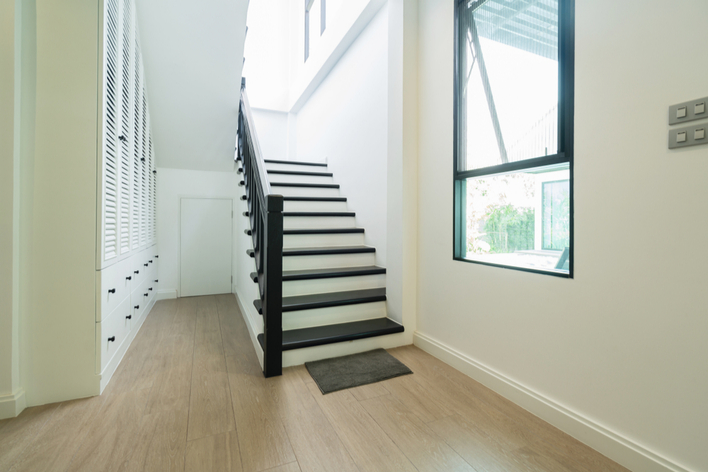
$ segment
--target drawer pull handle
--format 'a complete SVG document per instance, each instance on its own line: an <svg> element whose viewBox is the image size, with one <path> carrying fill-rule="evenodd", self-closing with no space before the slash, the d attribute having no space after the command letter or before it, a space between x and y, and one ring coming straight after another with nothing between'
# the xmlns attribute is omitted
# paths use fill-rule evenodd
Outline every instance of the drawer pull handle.
<svg viewBox="0 0 708 472"><path fill-rule="evenodd" d="M135 308L133 309L139 309L140 308L139 305L137 305L133 307Z"/></svg>
<svg viewBox="0 0 708 472"><path fill-rule="evenodd" d="M150 295L147 293L144 294L145 298L146 297Z"/></svg>
<svg viewBox="0 0 708 472"><path fill-rule="evenodd" d="M148 267L148 263L145 263L144 266L147 267Z"/></svg>
<svg viewBox="0 0 708 472"><path fill-rule="evenodd" d="M139 271L134 271L134 274L139 274Z"/></svg>
<svg viewBox="0 0 708 472"><path fill-rule="evenodd" d="M127 318L125 319L130 319L128 320L132 319L132 315L129 315L125 317Z"/></svg>
<svg viewBox="0 0 708 472"><path fill-rule="evenodd" d="M109 337L108 340L110 342L115 342L115 336L111 336L113 337Z"/></svg>
<svg viewBox="0 0 708 472"><path fill-rule="evenodd" d="M153 257L158 258L159 258L159 255L156 255Z"/></svg>
<svg viewBox="0 0 708 472"><path fill-rule="evenodd" d="M150 291L151 291L154 289L151 287L147 289Z"/></svg>
<svg viewBox="0 0 708 472"><path fill-rule="evenodd" d="M116 293L116 289L114 287L113 289L109 289L108 292L109 293L115 294Z"/></svg>
<svg viewBox="0 0 708 472"><path fill-rule="evenodd" d="M158 280L156 278L155 283L158 283Z"/></svg>
<svg viewBox="0 0 708 472"><path fill-rule="evenodd" d="M149 263L153 263L153 260L149 260Z"/></svg>
<svg viewBox="0 0 708 472"><path fill-rule="evenodd" d="M125 278L127 279L125 280L130 280L128 281L132 280L132 276L129 276Z"/></svg>

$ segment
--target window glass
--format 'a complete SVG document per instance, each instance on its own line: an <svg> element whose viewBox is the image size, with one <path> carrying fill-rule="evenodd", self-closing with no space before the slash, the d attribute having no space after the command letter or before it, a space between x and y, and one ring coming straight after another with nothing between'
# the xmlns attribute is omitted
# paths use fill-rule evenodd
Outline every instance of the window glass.
<svg viewBox="0 0 708 472"><path fill-rule="evenodd" d="M466 179L466 258L474 261L542 270L568 272L568 256L564 253L569 246L569 232L570 216L568 168L568 164L495 175L489 175Z"/></svg>
<svg viewBox="0 0 708 472"><path fill-rule="evenodd" d="M555 0L541 0L537 2L511 2L507 0L490 0L485 2L468 2L458 9L460 34L458 39L459 81L458 155L463 169L476 169L543 156L558 154L558 6Z"/></svg>

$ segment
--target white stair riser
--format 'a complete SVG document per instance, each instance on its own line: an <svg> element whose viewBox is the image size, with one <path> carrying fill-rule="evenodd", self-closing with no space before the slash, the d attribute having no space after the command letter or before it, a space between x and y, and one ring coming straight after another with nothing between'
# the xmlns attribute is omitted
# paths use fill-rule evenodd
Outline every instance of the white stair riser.
<svg viewBox="0 0 708 472"><path fill-rule="evenodd" d="M293 165L295 164L281 164L265 163L266 170L278 170L295 171L302 172L300 171L311 172L328 172L327 167L321 166Z"/></svg>
<svg viewBox="0 0 708 472"><path fill-rule="evenodd" d="M268 173L268 178L270 181L287 182L306 183L323 184L334 183L333 177L329 176L296 175L284 174L274 174Z"/></svg>
<svg viewBox="0 0 708 472"><path fill-rule="evenodd" d="M364 245L364 233L329 233L325 234L284 235L283 243L285 248L310 247L352 246Z"/></svg>
<svg viewBox="0 0 708 472"><path fill-rule="evenodd" d="M284 216L283 221L284 229L294 229L317 228L323 229L326 228L352 228L356 226L356 221L354 217L294 217Z"/></svg>
<svg viewBox="0 0 708 472"><path fill-rule="evenodd" d="M382 288L386 287L386 278L385 274L346 277L342 277L319 279L288 281L283 281L283 297L322 293Z"/></svg>
<svg viewBox="0 0 708 472"><path fill-rule="evenodd" d="M382 302L364 303L353 305L340 306L288 312L283 312L283 330L297 329L316 326L336 324L363 320L382 317L386 317L386 302Z"/></svg>
<svg viewBox="0 0 708 472"><path fill-rule="evenodd" d="M326 202L312 201L284 201L284 212L294 212L296 211L301 212L324 211L327 212L348 211L347 202Z"/></svg>
<svg viewBox="0 0 708 472"><path fill-rule="evenodd" d="M283 256L283 270L300 270L326 268L348 267L371 266L375 265L375 253L340 254L317 255L295 256Z"/></svg>
<svg viewBox="0 0 708 472"><path fill-rule="evenodd" d="M272 186L270 191L274 194L280 194L286 196L300 196L323 197L335 197L340 196L338 188L327 188L305 187L290 187ZM270 183L281 181L273 179Z"/></svg>

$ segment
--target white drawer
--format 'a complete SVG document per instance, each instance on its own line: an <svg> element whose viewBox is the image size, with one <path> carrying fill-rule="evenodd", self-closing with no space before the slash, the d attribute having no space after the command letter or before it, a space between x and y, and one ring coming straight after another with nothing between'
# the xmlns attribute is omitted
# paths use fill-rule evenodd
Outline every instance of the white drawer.
<svg viewBox="0 0 708 472"><path fill-rule="evenodd" d="M126 259L97 272L96 285L96 296L97 302L96 321L101 321L110 315L124 299L129 298L132 290L132 274L130 262Z"/></svg>
<svg viewBox="0 0 708 472"><path fill-rule="evenodd" d="M113 312L105 319L96 323L96 340L97 346L100 346L100 368L99 373L103 371L123 343L129 336L132 320L126 318L131 314L129 298L125 298Z"/></svg>

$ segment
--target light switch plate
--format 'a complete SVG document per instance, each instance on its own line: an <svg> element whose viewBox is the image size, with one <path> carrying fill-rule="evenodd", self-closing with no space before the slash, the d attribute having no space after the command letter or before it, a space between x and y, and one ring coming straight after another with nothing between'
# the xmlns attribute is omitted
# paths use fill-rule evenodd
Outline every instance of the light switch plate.
<svg viewBox="0 0 708 472"><path fill-rule="evenodd" d="M708 97L698 99L689 101L670 106L669 109L669 125L673 125L703 119L708 119Z"/></svg>
<svg viewBox="0 0 708 472"><path fill-rule="evenodd" d="M706 133L708 129L708 123L704 123L700 124L695 124L691 126L681 128L671 129L669 131L669 149L681 148L691 146L708 144L708 137ZM679 142L679 135L681 135L683 140Z"/></svg>

